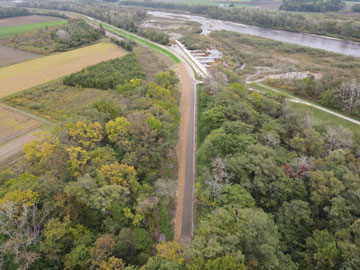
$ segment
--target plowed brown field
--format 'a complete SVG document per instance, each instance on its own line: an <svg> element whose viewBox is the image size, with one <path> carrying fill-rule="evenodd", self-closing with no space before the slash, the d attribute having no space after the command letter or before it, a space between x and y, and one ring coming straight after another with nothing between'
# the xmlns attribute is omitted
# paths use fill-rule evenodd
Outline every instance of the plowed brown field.
<svg viewBox="0 0 360 270"><path fill-rule="evenodd" d="M0 98L35 86L67 75L79 71L85 67L96 64L103 61L123 56L127 53L115 45L111 43L104 42L74 50L32 60L6 67L0 69Z"/></svg>

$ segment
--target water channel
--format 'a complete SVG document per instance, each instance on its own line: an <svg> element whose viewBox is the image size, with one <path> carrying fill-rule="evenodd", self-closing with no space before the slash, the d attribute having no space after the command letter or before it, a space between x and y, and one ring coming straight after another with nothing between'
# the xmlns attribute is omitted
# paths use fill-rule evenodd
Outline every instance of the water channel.
<svg viewBox="0 0 360 270"><path fill-rule="evenodd" d="M200 23L202 26L202 33L206 35L212 31L217 30L223 30L236 32L244 34L262 37L292 44L324 50L350 56L360 57L360 43L351 41L328 37L302 33L298 33L280 30L276 30L269 28L247 25L208 18L200 16L185 14L181 14L159 11L148 11L148 14L156 17L173 19L194 21Z"/></svg>

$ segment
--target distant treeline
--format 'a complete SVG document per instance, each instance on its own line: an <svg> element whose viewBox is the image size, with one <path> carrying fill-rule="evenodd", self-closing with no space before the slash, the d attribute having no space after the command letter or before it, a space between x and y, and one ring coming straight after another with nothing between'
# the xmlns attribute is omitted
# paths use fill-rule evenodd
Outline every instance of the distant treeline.
<svg viewBox="0 0 360 270"><path fill-rule="evenodd" d="M61 18L67 19L69 17L67 16L63 13L56 12L50 11L46 12L39 12L35 13L35 15L48 16L56 17Z"/></svg>
<svg viewBox="0 0 360 270"><path fill-rule="evenodd" d="M283 0L283 4L280 7L281 10L293 11L308 12L319 12L338 11L342 9L345 5L341 0L327 0L323 1L319 0Z"/></svg>
<svg viewBox="0 0 360 270"><path fill-rule="evenodd" d="M360 4L355 4L357 5L352 6L351 10L354 12L360 12Z"/></svg>
<svg viewBox="0 0 360 270"><path fill-rule="evenodd" d="M23 16L30 15L29 11L27 9L15 7L9 7L11 8L4 7L0 7L0 19L5 18L20 16Z"/></svg>
<svg viewBox="0 0 360 270"><path fill-rule="evenodd" d="M99 20L103 21L130 32L137 34L164 45L168 43L169 37L167 34L157 30L143 27L139 28L138 26L146 16L146 11L137 9L125 8L117 6L108 6L103 4L87 3L88 4L72 2L67 3L61 2L26 2L24 3L18 4L23 7L39 8L68 11L80 13Z"/></svg>
<svg viewBox="0 0 360 270"><path fill-rule="evenodd" d="M285 12L271 11L256 9L239 8L225 9L220 7L200 5L191 5L171 3L157 2L129 1L120 1L122 5L140 6L145 7L180 10L207 16L214 19L237 22L246 24L298 32L305 32L315 34L355 40L360 40L360 23L355 21L340 21L332 18L318 17L315 18L307 17L297 14Z"/></svg>

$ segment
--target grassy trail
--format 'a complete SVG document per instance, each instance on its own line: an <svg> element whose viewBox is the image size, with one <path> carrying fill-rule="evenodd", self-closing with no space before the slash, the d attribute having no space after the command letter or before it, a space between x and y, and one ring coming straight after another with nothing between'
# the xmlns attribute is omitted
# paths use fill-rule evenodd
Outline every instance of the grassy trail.
<svg viewBox="0 0 360 270"><path fill-rule="evenodd" d="M291 103L292 107L298 110L306 111L310 111L317 120L320 125L332 124L341 125L348 128L352 130L355 134L360 136L359 121L343 113L326 108L308 100L300 98L289 93L281 89L276 88L266 85L262 83L252 83L248 85L253 89L262 92L269 93L273 95L279 95L288 98Z"/></svg>

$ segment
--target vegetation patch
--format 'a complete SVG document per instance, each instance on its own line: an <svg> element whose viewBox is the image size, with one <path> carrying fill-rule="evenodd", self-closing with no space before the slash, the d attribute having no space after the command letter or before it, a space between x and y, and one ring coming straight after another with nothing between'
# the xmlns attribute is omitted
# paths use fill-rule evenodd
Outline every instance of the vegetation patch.
<svg viewBox="0 0 360 270"><path fill-rule="evenodd" d="M118 85L123 84L131 80L144 79L146 74L142 71L141 67L134 54L130 53L123 57L115 59L100 63L96 65L88 67L77 73L72 74L64 79L64 84L70 86L80 86L86 88L97 88L106 90L109 89L114 89Z"/></svg>
<svg viewBox="0 0 360 270"><path fill-rule="evenodd" d="M0 19L12 17L23 16L29 15L30 14L28 10L24 8L12 7L0 7Z"/></svg>
<svg viewBox="0 0 360 270"><path fill-rule="evenodd" d="M4 100L7 104L30 112L50 120L60 122L68 120L69 121L83 110L87 110L91 111L91 104L101 100L109 100L118 101L114 92L88 88L76 88L63 85L62 80L58 80L46 84L12 96ZM91 114L89 111L89 118Z"/></svg>
<svg viewBox="0 0 360 270"><path fill-rule="evenodd" d="M65 51L95 42L104 36L104 31L102 28L96 29L88 24L83 19L69 19L66 23L59 26L41 28L35 31L25 33L3 39L1 43L9 47L17 48L35 53L44 54L50 54L54 52Z"/></svg>
<svg viewBox="0 0 360 270"><path fill-rule="evenodd" d="M173 61L168 57L160 52L146 46L136 46L134 49L134 55L135 53L137 59L140 64L146 75L147 80L150 81L154 79L158 73L167 71L173 64Z"/></svg>
<svg viewBox="0 0 360 270"><path fill-rule="evenodd" d="M63 98L69 97L63 101L64 110L68 110L69 117L52 131L38 133L35 139L24 147L26 158L24 166L15 170L8 169L0 171L0 212L2 231L18 231L16 235L1 233L1 269L16 269L25 264L35 268L51 269L55 266L60 269L124 269L125 265L132 265L130 269L140 269L156 251L168 257L168 248L175 248L177 253L182 249L176 242L163 242L156 248L161 232L171 239L171 216L164 201L174 205L176 186L175 177L168 169L174 164L172 158L177 140L177 129L179 122L177 107L178 80L174 72L168 71L157 75L152 82L147 83L134 78L135 83L122 91L75 88L62 85L62 81L18 95L9 101L44 113ZM54 237L67 245L59 245L57 249L58 259L54 261ZM83 106L81 99L88 99L90 103L75 113L72 106ZM90 101L91 94L108 98ZM34 223L40 226L37 232L32 231ZM15 218L22 225L12 223ZM156 260L167 260L160 256ZM68 206L73 209L68 212ZM44 213L39 216L34 213ZM66 201L66 206L61 204Z"/></svg>
<svg viewBox="0 0 360 270"><path fill-rule="evenodd" d="M251 269L254 264L263 269L281 268L288 269L313 269L317 267L324 269L335 269L334 264L340 268L350 261L357 260L357 254L344 252L348 245L357 246L355 238L343 238L338 235L351 235L359 220L357 205L352 198L354 190L360 191L358 183L359 172L352 169L360 160L356 153L359 146L357 139L349 129L336 125L330 121L326 124L317 122L311 113L293 110L283 97L271 96L266 93L249 92L237 84L232 83L215 92L210 91L203 109L199 111L207 135L197 152L198 178L197 184L198 218L194 239L185 254L191 254L187 259L187 265L193 265L202 269L213 269L208 265L215 265L220 261L232 266L226 269ZM225 255L241 251L241 257ZM212 250L214 255L203 255ZM330 252L322 253L323 248ZM345 210L347 219L343 219ZM216 245L216 252L211 248Z"/></svg>
<svg viewBox="0 0 360 270"><path fill-rule="evenodd" d="M101 22L101 26L102 24L104 28L105 29L115 33L116 34L120 34L120 35L128 38L138 42L150 47L164 54L170 58L174 63L180 63L180 60L173 54L167 50L157 45L142 38L137 36L121 30L108 24L103 24Z"/></svg>

